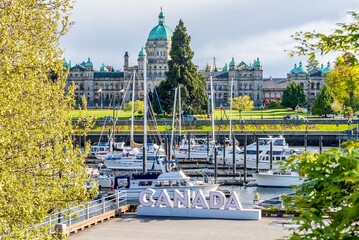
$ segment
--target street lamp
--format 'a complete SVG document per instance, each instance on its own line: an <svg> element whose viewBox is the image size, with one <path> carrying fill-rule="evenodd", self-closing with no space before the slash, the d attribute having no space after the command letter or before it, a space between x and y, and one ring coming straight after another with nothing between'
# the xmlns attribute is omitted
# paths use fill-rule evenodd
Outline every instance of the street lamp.
<svg viewBox="0 0 359 240"><path fill-rule="evenodd" d="M348 134L350 137L351 133L351 126L352 120L349 119L348 122Z"/></svg>
<svg viewBox="0 0 359 240"><path fill-rule="evenodd" d="M310 97L311 91L310 92L311 86L311 80L309 77L308 82L307 88L308 92L308 96L307 100L308 98L307 107L307 114L310 114L310 109L311 95Z"/></svg>
<svg viewBox="0 0 359 240"><path fill-rule="evenodd" d="M102 89L101 88L96 92L100 93L101 109L103 108L102 97Z"/></svg>
<svg viewBox="0 0 359 240"><path fill-rule="evenodd" d="M298 112L300 107L299 106L298 104L295 108L296 114L296 118L298 121Z"/></svg>
<svg viewBox="0 0 359 240"><path fill-rule="evenodd" d="M260 107L261 111L261 119L263 119L263 112L264 106L263 103Z"/></svg>

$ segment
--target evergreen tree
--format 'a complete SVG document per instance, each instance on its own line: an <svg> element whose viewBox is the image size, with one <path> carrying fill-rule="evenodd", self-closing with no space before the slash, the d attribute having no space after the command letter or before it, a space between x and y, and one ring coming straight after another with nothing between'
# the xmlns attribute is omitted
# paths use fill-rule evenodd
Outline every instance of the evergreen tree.
<svg viewBox="0 0 359 240"><path fill-rule="evenodd" d="M327 85L324 85L320 92L317 96L313 103L313 105L311 109L312 114L319 115L321 116L333 113L333 111L331 107L331 105L334 101L334 95L330 89Z"/></svg>
<svg viewBox="0 0 359 240"><path fill-rule="evenodd" d="M190 47L190 36L189 36L182 20L180 20L173 34L172 40L172 44L170 53L171 59L168 63L169 70L166 74L166 80L162 81L157 88L158 93L162 107L167 113L172 111L174 99L174 91L177 86L181 86L182 109L189 114L194 114L206 112L208 102L207 95L205 91L206 82L203 76L198 71L192 61L194 54ZM156 112L159 112L159 108L157 102L154 102L153 105Z"/></svg>
<svg viewBox="0 0 359 240"><path fill-rule="evenodd" d="M90 180L84 162L86 156L78 147L74 148L73 143L73 125L68 113L73 108L74 88L70 87L68 95L64 91L68 72L63 66L62 52L59 46L59 39L67 31L69 10L72 6L72 0L51 1L45 0L30 1L26 0L5 0L0 5L0 97L0 189L1 193L0 204L0 233L1 239L49 239L49 230L39 230L35 225L43 221L48 214L83 201L89 197L89 189L85 184Z"/></svg>
<svg viewBox="0 0 359 240"><path fill-rule="evenodd" d="M304 106L306 103L306 97L304 93L304 90L302 86L298 85L294 82L291 82L285 90L284 89L282 100L282 105L285 107L289 107L293 109L298 105L299 106Z"/></svg>

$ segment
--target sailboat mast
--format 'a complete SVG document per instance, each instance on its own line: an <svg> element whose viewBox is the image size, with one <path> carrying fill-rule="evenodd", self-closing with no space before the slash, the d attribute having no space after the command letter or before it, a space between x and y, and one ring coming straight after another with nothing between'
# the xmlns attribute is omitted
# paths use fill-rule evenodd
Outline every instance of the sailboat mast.
<svg viewBox="0 0 359 240"><path fill-rule="evenodd" d="M212 75L210 75L210 79L211 93L210 91L211 95L211 115L212 131L212 138L214 142L215 145L215 134L214 117L214 101L213 86Z"/></svg>
<svg viewBox="0 0 359 240"><path fill-rule="evenodd" d="M234 141L232 139L232 111L233 95L233 77L231 80L231 84L230 99L230 124L229 141L233 141L232 143L234 146Z"/></svg>
<svg viewBox="0 0 359 240"><path fill-rule="evenodd" d="M145 52L144 54L144 96L144 119L143 117L144 125L144 133L143 131L144 136L143 143L143 172L145 173L147 170L147 57Z"/></svg>
<svg viewBox="0 0 359 240"><path fill-rule="evenodd" d="M179 101L178 105L179 103L179 134L180 138L182 136L181 129L182 112L181 103L181 95L180 86L178 86Z"/></svg>
<svg viewBox="0 0 359 240"><path fill-rule="evenodd" d="M173 111L172 128L171 136L170 147L170 155L169 159L171 159L173 150L173 146L174 132L175 123L176 111L176 106L177 96L177 92L178 88L175 88L175 93L174 100Z"/></svg>
<svg viewBox="0 0 359 240"><path fill-rule="evenodd" d="M135 71L133 71L133 75L132 90L132 102L131 113L132 113L131 117L131 121L130 136L130 144L131 146L134 141L134 109L135 93Z"/></svg>

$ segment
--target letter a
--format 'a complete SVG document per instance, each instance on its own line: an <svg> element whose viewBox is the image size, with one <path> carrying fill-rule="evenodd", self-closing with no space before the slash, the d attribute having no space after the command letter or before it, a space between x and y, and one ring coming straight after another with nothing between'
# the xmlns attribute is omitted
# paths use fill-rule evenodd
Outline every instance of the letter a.
<svg viewBox="0 0 359 240"><path fill-rule="evenodd" d="M155 206L158 207L162 205L165 205L167 207L172 207L171 201L167 191L166 189L163 189L160 194L157 201L156 202Z"/></svg>
<svg viewBox="0 0 359 240"><path fill-rule="evenodd" d="M192 206L190 207L195 208L200 207L204 209L209 209L208 204L204 196L202 191L200 189L196 194L195 198L193 199Z"/></svg>
<svg viewBox="0 0 359 240"><path fill-rule="evenodd" d="M234 191L233 191L230 196L225 206L225 209L228 210L232 207L236 209L237 210L242 210L242 206L239 200L239 198L236 192Z"/></svg>

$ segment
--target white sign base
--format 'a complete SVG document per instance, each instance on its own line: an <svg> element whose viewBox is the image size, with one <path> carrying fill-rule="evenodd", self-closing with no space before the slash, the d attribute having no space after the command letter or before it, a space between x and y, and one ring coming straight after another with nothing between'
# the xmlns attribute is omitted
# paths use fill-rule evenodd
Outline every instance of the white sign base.
<svg viewBox="0 0 359 240"><path fill-rule="evenodd" d="M178 208L170 208L161 206L157 207L153 206L149 207L137 206L137 215L142 216L153 216L176 217L199 218L222 219L226 219L249 220L261 220L261 209L251 209L233 210L213 209L191 208L180 207Z"/></svg>

